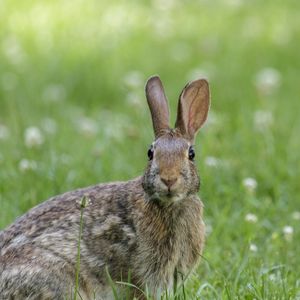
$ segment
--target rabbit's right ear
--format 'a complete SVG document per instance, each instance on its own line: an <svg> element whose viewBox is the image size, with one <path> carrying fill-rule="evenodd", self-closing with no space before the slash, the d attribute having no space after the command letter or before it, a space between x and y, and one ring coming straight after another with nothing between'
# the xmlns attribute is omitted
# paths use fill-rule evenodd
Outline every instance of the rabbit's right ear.
<svg viewBox="0 0 300 300"><path fill-rule="evenodd" d="M193 143L197 132L203 125L207 118L209 108L210 104L210 97L209 86L208 82L204 79L200 79L191 82L184 88L179 98L177 118L175 126L180 131L182 135Z"/></svg>
<svg viewBox="0 0 300 300"><path fill-rule="evenodd" d="M147 101L150 109L152 118L154 133L156 139L163 134L165 130L170 128L169 125L169 109L167 99L165 95L161 80L158 76L154 76L149 78L146 84L146 89L145 87Z"/></svg>

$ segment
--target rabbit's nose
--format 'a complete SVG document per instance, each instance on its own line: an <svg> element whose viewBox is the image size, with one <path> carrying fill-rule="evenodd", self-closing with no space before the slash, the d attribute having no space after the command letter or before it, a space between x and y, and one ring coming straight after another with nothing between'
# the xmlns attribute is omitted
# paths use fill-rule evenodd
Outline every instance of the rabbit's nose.
<svg viewBox="0 0 300 300"><path fill-rule="evenodd" d="M169 179L163 178L161 176L161 180L168 188L169 190L173 184L177 181L177 178L173 178Z"/></svg>

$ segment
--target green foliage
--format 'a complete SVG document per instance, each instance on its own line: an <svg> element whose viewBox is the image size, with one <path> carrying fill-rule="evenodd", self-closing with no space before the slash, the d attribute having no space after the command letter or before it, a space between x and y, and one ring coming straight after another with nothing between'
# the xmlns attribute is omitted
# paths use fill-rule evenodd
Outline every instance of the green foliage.
<svg viewBox="0 0 300 300"><path fill-rule="evenodd" d="M159 74L165 85L174 123L178 94L187 81L202 76L208 76L211 85L212 103L209 122L199 134L196 147L196 155L202 180L201 196L205 205L205 219L208 227L207 242L202 262L185 285L184 294L187 299L296 299L300 297L299 218L300 204L300 144L299 57L300 33L299 2L294 0L282 1L207 0L129 1L86 1L80 0L6 1L0 3L0 228L3 228L31 207L55 194L100 182L129 179L142 173L147 160L146 151L153 138L150 117L143 92L145 80L153 74Z"/></svg>

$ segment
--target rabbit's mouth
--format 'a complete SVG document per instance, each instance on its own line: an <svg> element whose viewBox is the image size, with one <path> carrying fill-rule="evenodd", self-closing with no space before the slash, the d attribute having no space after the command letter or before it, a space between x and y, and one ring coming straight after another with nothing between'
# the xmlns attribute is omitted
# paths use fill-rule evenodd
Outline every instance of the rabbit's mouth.
<svg viewBox="0 0 300 300"><path fill-rule="evenodd" d="M175 194L170 191L169 190L166 194L166 197L171 198L174 196L174 195Z"/></svg>
<svg viewBox="0 0 300 300"><path fill-rule="evenodd" d="M164 192L156 192L150 196L150 200L157 201L161 203L169 204L181 201L184 197L184 195L183 194L171 191L168 191Z"/></svg>

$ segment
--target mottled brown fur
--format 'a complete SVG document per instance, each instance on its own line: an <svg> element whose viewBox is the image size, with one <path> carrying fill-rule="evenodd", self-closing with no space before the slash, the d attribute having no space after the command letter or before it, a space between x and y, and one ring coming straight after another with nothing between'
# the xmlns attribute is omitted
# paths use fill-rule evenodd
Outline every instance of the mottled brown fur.
<svg viewBox="0 0 300 300"><path fill-rule="evenodd" d="M80 200L84 197L89 198L89 203L83 210L83 228L81 244L80 285L79 293L82 299L112 299L113 295L108 280L107 271L114 281L128 281L129 276L131 283L142 289L147 286L154 298L164 290L172 287L175 270L187 276L197 263L202 252L204 243L204 224L202 218L203 205L197 195L200 183L194 162L187 155L195 135L186 137L186 128L197 122L197 128L187 129L190 133L198 130L205 120L209 106L200 99L192 100L200 102L195 110L206 116L201 120L190 120L191 116L182 116L179 110L180 125L174 129L166 128L169 118L167 104L161 82L156 76L147 82L147 99L151 109L156 139L153 144L153 157L149 162L144 175L131 181L102 184L72 191L52 198L37 206L19 218L11 225L0 233L0 299L70 299L74 291L78 239L80 223ZM204 84L202 80L191 83L198 89ZM187 89L186 94L196 94ZM184 100L181 96L181 105L185 105ZM202 118L196 114L191 118ZM141 293L132 291L137 295L142 297ZM208 90L203 92L208 96Z"/></svg>

